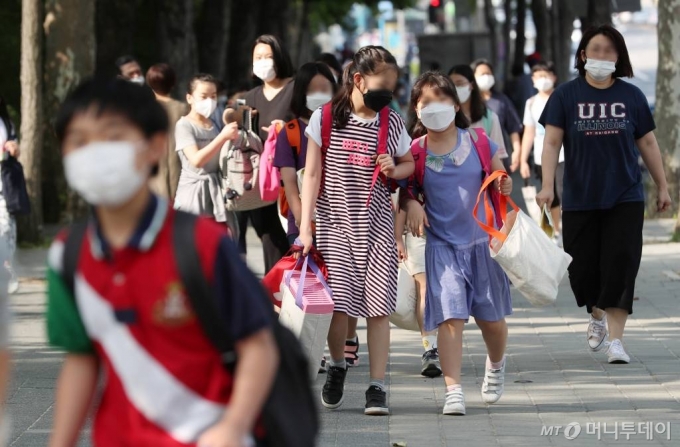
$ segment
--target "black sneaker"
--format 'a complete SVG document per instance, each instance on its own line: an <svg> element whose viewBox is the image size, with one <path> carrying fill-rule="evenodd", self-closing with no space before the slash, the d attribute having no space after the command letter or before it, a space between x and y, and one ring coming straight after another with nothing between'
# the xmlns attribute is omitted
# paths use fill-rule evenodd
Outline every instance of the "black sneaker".
<svg viewBox="0 0 680 447"><path fill-rule="evenodd" d="M369 387L366 393L366 404L364 413L367 415L380 416L389 415L389 409L387 405L387 396L385 391L374 385Z"/></svg>
<svg viewBox="0 0 680 447"><path fill-rule="evenodd" d="M337 409L342 405L344 398L344 393L345 379L347 374L347 370L339 367L329 366L328 369L326 381L323 387L321 397L322 404L325 408L332 409Z"/></svg>
<svg viewBox="0 0 680 447"><path fill-rule="evenodd" d="M442 372L440 365L438 352L437 348L434 348L425 352L422 357L422 362L421 375L427 377L432 378L440 376Z"/></svg>

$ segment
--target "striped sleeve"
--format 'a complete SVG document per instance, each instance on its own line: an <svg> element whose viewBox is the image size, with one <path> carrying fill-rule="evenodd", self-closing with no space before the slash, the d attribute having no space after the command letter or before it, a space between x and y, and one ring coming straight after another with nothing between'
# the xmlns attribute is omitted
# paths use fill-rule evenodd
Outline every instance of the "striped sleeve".
<svg viewBox="0 0 680 447"><path fill-rule="evenodd" d="M93 352L93 345L87 333L77 308L76 301L61 275L62 271L62 261L65 237L58 237L51 246L48 257L47 282L47 313L46 317L48 342L54 347L70 353L88 354Z"/></svg>

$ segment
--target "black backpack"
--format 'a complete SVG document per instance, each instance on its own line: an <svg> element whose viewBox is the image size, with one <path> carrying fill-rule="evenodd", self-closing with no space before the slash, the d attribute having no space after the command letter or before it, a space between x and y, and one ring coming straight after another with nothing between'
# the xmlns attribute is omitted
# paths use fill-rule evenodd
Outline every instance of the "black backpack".
<svg viewBox="0 0 680 447"><path fill-rule="evenodd" d="M13 215L26 215L31 213L31 206L27 189L23 168L21 164L15 157L9 156L6 161L2 161L1 179L2 183L2 194L5 199L8 212Z"/></svg>
<svg viewBox="0 0 680 447"><path fill-rule="evenodd" d="M270 394L261 413L266 435L264 445L272 447L314 447L319 429L318 412L308 374L308 361L298 340L292 332L279 324L276 317L272 329L279 353L280 361L279 368ZM193 308L207 336L222 354L225 367L234 372L237 360L234 348L234 343L226 329L211 287L204 274L194 239L186 236L195 234L196 216L186 213L177 211L174 218L173 245L179 274ZM80 252L88 224L83 222L74 224L70 227L65 246L63 257L63 279L74 297L74 281Z"/></svg>

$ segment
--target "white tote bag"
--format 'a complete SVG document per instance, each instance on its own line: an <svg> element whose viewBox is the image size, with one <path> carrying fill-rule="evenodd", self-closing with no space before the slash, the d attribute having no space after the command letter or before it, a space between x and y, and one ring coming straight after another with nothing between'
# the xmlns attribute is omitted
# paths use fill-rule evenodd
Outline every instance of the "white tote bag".
<svg viewBox="0 0 680 447"><path fill-rule="evenodd" d="M528 185L528 180L525 180L525 185L522 189L523 198L524 198L528 213L535 222L539 223L541 219L541 210L536 201L537 190L535 186Z"/></svg>
<svg viewBox="0 0 680 447"><path fill-rule="evenodd" d="M420 331L417 320L416 309L417 303L416 286L414 280L403 263L400 263L398 274L397 299L396 308L395 312L390 315L390 322L396 326L402 329L414 331Z"/></svg>
<svg viewBox="0 0 680 447"><path fill-rule="evenodd" d="M496 171L486 180L481 189L473 212L475 220L490 237L490 255L503 269L513 284L533 306L543 306L555 302L560 284L572 259L568 254L554 244L537 223L518 208L511 198L502 195L500 211L504 224L500 231L493 227L493 212L487 192L493 181L507 174L503 171ZM487 223L480 221L477 216L478 207L482 197L486 211ZM512 206L513 211L507 213L507 203Z"/></svg>
<svg viewBox="0 0 680 447"><path fill-rule="evenodd" d="M318 268L314 264L310 256L306 256L301 271L290 270L285 272L281 283L282 305L279 315L279 320L281 324L291 330L298 338L304 351L308 357L310 378L313 382L318 375L319 362L323 354L333 314L333 304L330 290Z"/></svg>

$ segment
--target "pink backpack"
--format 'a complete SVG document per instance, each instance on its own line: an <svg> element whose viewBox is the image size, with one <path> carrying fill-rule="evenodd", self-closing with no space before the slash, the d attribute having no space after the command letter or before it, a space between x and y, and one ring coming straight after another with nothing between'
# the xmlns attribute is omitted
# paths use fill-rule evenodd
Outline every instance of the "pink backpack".
<svg viewBox="0 0 680 447"><path fill-rule="evenodd" d="M279 190L281 186L281 179L279 169L274 166L274 161L278 132L277 126L271 125L261 158L261 162L259 174L259 184L261 197L263 201L276 201L279 196Z"/></svg>
<svg viewBox="0 0 680 447"><path fill-rule="evenodd" d="M411 151L413 155L415 164L415 169L413 175L409 178L405 193L417 200L422 196L422 202L424 202L423 183L426 165L427 149L427 135L414 140L411 147ZM479 128L468 128L471 137L473 145L481 162L485 180L492 172L492 162L490 141L483 129ZM500 205L500 194L495 188L490 188L492 201L494 209L498 210ZM499 229L503 225L500 213L496 213L496 222Z"/></svg>

